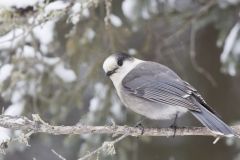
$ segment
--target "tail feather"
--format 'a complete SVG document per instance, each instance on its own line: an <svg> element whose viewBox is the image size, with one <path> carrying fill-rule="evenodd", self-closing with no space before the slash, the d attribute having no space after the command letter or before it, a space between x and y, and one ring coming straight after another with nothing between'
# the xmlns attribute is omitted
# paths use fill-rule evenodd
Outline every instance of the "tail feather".
<svg viewBox="0 0 240 160"><path fill-rule="evenodd" d="M214 132L218 133L219 134L231 137L231 136L235 136L236 134L230 127L219 118L208 110L203 106L199 104L199 108L201 111L202 112L191 111L192 114L205 126Z"/></svg>

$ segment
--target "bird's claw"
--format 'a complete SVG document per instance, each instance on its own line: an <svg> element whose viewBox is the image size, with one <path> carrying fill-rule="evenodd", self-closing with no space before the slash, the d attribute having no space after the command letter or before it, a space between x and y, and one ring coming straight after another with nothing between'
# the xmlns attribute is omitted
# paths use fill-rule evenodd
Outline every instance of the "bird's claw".
<svg viewBox="0 0 240 160"><path fill-rule="evenodd" d="M141 135L145 134L144 133L144 127L141 122L139 124L138 122L135 126L135 127L140 129L141 131Z"/></svg>
<svg viewBox="0 0 240 160"><path fill-rule="evenodd" d="M144 128L143 124L142 124L145 119L145 118L141 120L136 123L135 127L140 129L141 131L141 135L145 134L144 133Z"/></svg>
<svg viewBox="0 0 240 160"><path fill-rule="evenodd" d="M173 129L173 133L174 132L172 137L175 138L176 134L177 126L174 124L172 124L169 128Z"/></svg>

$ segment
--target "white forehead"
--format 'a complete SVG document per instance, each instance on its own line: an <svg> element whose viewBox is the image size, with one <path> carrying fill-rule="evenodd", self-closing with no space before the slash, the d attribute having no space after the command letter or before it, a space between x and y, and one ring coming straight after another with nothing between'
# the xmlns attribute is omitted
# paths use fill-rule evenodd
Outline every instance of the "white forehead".
<svg viewBox="0 0 240 160"><path fill-rule="evenodd" d="M114 69L117 65L116 57L112 55L110 56L104 61L103 66L104 71L106 72Z"/></svg>

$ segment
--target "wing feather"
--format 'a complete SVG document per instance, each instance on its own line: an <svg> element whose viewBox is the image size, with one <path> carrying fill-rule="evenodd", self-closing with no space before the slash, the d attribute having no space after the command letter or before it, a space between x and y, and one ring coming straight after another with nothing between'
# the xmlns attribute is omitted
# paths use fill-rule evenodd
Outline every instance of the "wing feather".
<svg viewBox="0 0 240 160"><path fill-rule="evenodd" d="M199 108L200 104L204 107L209 111L218 116L217 112L212 109L204 100L194 87L185 81L182 80L177 74L167 67L163 65L156 63L147 61L140 64L131 71L126 75L122 82L123 87L127 93L131 94L137 97L144 98L147 100L158 103L179 106L187 108L192 111L201 112L201 108Z"/></svg>
<svg viewBox="0 0 240 160"><path fill-rule="evenodd" d="M123 85L127 90L129 93L138 97L144 98L150 101L152 101L158 103L176 106L179 106L187 108L190 110L199 111L199 110L193 102L189 99L188 99L186 95L190 95L192 92L189 88L184 86L185 84L180 81L168 81L157 78L157 79L148 75L146 76L143 75L135 78L128 82L124 81Z"/></svg>

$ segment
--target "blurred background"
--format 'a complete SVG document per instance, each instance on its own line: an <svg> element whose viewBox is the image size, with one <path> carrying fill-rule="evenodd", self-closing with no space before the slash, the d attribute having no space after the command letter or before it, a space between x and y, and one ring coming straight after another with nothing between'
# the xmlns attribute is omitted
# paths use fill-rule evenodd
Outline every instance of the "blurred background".
<svg viewBox="0 0 240 160"><path fill-rule="evenodd" d="M105 58L116 51L123 51L142 59L159 62L166 65L175 71L185 80L197 88L205 99L223 118L230 125L238 124L240 119L240 71L240 23L239 18L240 0L70 0L0 0L0 107L2 114L17 116L21 115L29 117L33 114L39 114L43 120L53 125L75 125L79 123L90 125L111 125L113 120L116 124L134 126L142 117L125 108L119 100L111 82L103 73L102 64ZM240 160L240 141L236 139L223 139L213 146L213 137L188 136L171 138L157 137L127 137L115 145L116 154L112 156L101 153L90 158L92 160L98 159L115 160L193 160L211 160L215 159L224 160ZM8 160L24 159L29 160L35 159L54 160L60 159L50 151L53 149L68 160L75 160L100 146L104 141L113 139L111 135L84 135L54 136L46 134L33 134L29 141L30 147L18 142L11 142L4 154L1 154L1 159ZM19 136L21 132L0 128L0 143ZM202 126L191 115L187 115L179 122L179 126ZM142 123L146 127L158 127L169 126L166 122L146 120Z"/></svg>

